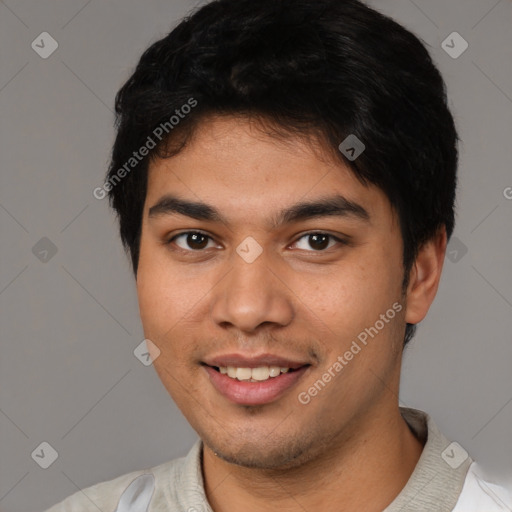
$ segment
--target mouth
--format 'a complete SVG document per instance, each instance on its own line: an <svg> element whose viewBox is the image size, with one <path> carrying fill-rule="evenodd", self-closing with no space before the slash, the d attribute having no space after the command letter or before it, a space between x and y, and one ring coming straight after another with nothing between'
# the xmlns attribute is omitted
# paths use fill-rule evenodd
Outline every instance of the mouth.
<svg viewBox="0 0 512 512"><path fill-rule="evenodd" d="M276 401L292 389L312 365L308 363L298 363L286 360L272 358L272 364L265 364L261 360L251 359L231 358L228 365L228 357L221 362L215 364L201 363L216 391L233 403L240 405L262 405Z"/></svg>
<svg viewBox="0 0 512 512"><path fill-rule="evenodd" d="M246 367L222 366L212 366L213 369L224 375L226 375L230 378L246 382L261 382L278 377L282 374L296 371L295 368L272 366L260 366L253 368Z"/></svg>

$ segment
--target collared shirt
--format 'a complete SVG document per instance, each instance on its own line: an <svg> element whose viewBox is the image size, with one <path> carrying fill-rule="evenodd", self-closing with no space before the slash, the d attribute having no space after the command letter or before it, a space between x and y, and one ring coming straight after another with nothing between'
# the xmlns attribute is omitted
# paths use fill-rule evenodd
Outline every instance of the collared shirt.
<svg viewBox="0 0 512 512"><path fill-rule="evenodd" d="M512 511L512 490L484 479L478 466L458 443L452 443L444 437L428 414L415 409L400 408L400 412L412 431L424 445L420 458L406 485L394 500L383 512L495 512ZM213 512L206 498L202 473L202 442L199 438L185 457L173 460L146 470L128 473L112 480L100 483L77 492L58 504L45 512L82 512L96 510L107 512L130 512L136 510L151 512Z"/></svg>

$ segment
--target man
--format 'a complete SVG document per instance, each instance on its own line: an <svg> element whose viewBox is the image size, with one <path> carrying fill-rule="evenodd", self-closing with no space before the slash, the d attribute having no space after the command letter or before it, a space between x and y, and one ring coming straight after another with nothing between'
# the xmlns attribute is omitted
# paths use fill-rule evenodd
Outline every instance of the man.
<svg viewBox="0 0 512 512"><path fill-rule="evenodd" d="M496 511L512 506L511 492L480 477L476 465L461 446L446 439L425 412L398 407L401 354L434 299L440 279L447 242L453 231L458 135L447 105L444 82L423 44L402 26L355 0L221 0L207 4L148 49L116 99L118 131L107 181L95 194L108 194L119 218L121 237L131 256L145 336L158 376L200 438L186 457L143 471L133 472L76 493L49 511L273 511Z"/></svg>

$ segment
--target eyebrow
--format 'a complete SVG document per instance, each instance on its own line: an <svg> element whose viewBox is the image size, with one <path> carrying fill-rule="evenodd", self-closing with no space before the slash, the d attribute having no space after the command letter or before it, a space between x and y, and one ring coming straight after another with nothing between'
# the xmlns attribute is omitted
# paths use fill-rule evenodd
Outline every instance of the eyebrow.
<svg viewBox="0 0 512 512"><path fill-rule="evenodd" d="M269 220L272 230L282 225L315 218L328 216L349 217L369 222L370 216L366 209L361 205L338 194L306 202L300 202L280 211ZM152 218L157 216L179 214L199 220L223 223L229 225L227 219L214 207L205 203L186 200L173 195L164 195L149 209L148 217Z"/></svg>

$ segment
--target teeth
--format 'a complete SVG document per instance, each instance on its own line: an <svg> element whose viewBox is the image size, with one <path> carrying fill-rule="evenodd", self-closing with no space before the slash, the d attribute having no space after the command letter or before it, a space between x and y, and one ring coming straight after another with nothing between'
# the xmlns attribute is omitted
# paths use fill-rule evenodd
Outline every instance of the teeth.
<svg viewBox="0 0 512 512"><path fill-rule="evenodd" d="M220 373L225 374L234 379L241 381L251 381L253 382L264 381L278 376L282 373L287 373L290 368L281 368L277 366L263 366L255 368L248 368L227 366L229 367L219 367Z"/></svg>
<svg viewBox="0 0 512 512"><path fill-rule="evenodd" d="M279 367L277 367L271 366L273 367L269 367L269 373L270 377L277 377L281 372Z"/></svg>
<svg viewBox="0 0 512 512"><path fill-rule="evenodd" d="M270 368L265 366L266 367L260 367L252 369L251 374L251 378L257 381L262 381L267 380L270 376L274 377L276 375L271 375L271 370Z"/></svg>
<svg viewBox="0 0 512 512"><path fill-rule="evenodd" d="M247 380L251 379L252 373L251 369L249 368L237 368L236 371L236 378L239 380Z"/></svg>

